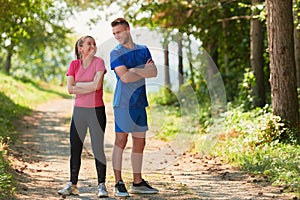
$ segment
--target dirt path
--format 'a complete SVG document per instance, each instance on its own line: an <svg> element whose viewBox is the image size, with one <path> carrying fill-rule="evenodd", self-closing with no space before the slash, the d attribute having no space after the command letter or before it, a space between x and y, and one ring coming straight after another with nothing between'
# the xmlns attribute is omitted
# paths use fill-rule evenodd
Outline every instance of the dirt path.
<svg viewBox="0 0 300 200"><path fill-rule="evenodd" d="M144 157L144 176L152 185L160 190L159 194L153 195L132 195L129 199L150 199L154 200L169 199L244 199L292 199L292 197L282 193L282 188L270 187L265 180L250 176L221 163L217 158L213 158L196 154L183 153L170 144L155 140L151 137L147 141L146 153ZM21 139L11 150L12 167L15 169L18 182L18 188L15 195L15 199L64 199L57 194L57 190L64 186L69 178L69 124L72 107L72 100L68 99L63 99L50 102L42 105L37 108L33 116L26 117L23 123L18 127L21 132ZM96 173L93 159L90 148L90 139L87 137L85 141L85 148L82 157L82 165L80 173L78 187L79 185L80 196L69 196L65 199L97 199L96 192ZM113 120L111 105L107 103L106 110L108 121L106 133L105 148L107 159L108 170L107 175L107 185L110 197L105 199L120 199L113 197L113 186L114 186L111 162L111 155L114 137ZM130 184L131 178L129 154L131 149L129 144L124 155L124 180L126 184Z"/></svg>

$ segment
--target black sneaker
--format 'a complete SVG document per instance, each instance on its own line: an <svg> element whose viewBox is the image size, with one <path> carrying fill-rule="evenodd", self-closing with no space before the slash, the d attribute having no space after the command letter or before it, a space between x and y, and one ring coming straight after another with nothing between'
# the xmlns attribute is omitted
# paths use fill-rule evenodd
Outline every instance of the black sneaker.
<svg viewBox="0 0 300 200"><path fill-rule="evenodd" d="M142 178L142 182L137 184L132 183L130 189L130 193L147 194L154 194L158 193L158 190L157 189L150 186L148 182L143 179Z"/></svg>
<svg viewBox="0 0 300 200"><path fill-rule="evenodd" d="M115 186L115 196L122 197L128 197L129 195L125 186L124 182L121 180L120 181L119 180Z"/></svg>

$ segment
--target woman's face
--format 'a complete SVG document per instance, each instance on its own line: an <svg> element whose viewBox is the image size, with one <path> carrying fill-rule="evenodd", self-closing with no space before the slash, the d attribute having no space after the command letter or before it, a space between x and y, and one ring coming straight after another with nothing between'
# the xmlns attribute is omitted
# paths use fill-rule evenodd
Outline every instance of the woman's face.
<svg viewBox="0 0 300 200"><path fill-rule="evenodd" d="M83 43L82 46L79 47L79 51L81 52L82 57L86 57L88 55L95 55L97 50L96 43L94 39L89 37L88 37L86 38L85 38Z"/></svg>
<svg viewBox="0 0 300 200"><path fill-rule="evenodd" d="M128 43L129 39L129 32L130 28L124 25L120 24L118 25L113 27L112 29L114 37L117 39L119 43L123 45L127 43Z"/></svg>

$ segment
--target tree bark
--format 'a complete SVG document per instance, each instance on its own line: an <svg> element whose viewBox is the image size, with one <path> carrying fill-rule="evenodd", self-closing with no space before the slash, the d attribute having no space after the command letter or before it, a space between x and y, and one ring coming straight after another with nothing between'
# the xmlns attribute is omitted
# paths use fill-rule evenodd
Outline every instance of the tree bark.
<svg viewBox="0 0 300 200"><path fill-rule="evenodd" d="M297 76L297 87L300 88L300 29L297 29L295 26L294 30L295 46L294 45L295 51L295 60Z"/></svg>
<svg viewBox="0 0 300 200"><path fill-rule="evenodd" d="M5 64L5 72L8 76L10 73L11 65L11 61L12 55L11 51L8 51Z"/></svg>
<svg viewBox="0 0 300 200"><path fill-rule="evenodd" d="M297 87L300 88L300 31L299 27L297 30L297 24L295 24L294 27L294 37L295 43L294 47L295 53L295 59L297 79ZM299 7L295 7L297 8L294 11L294 23L295 21L299 23L300 23L300 16L297 14L300 12L300 8ZM294 5L296 2L296 0L294 0Z"/></svg>
<svg viewBox="0 0 300 200"><path fill-rule="evenodd" d="M191 44L191 40L192 39L188 38L188 46L187 57L189 64L190 73L190 77L191 85L194 90L196 90L195 79L195 73L193 67L193 63L192 65L193 61L192 54Z"/></svg>
<svg viewBox="0 0 300 200"><path fill-rule="evenodd" d="M178 41L178 73L179 89L183 83L184 80L183 75L183 58L182 49L183 47L182 42L182 38L183 37L179 36Z"/></svg>
<svg viewBox="0 0 300 200"><path fill-rule="evenodd" d="M297 94L296 65L295 67L294 50L293 23L292 0L266 0L267 20L268 41L270 60L270 78L272 101L273 114L279 116L286 121L289 128L296 128L298 131L298 137L300 137L299 128L299 106Z"/></svg>
<svg viewBox="0 0 300 200"><path fill-rule="evenodd" d="M170 82L169 65L169 57L168 44L168 40L169 39L165 38L163 43L164 55L164 79L165 87L170 88L171 86Z"/></svg>
<svg viewBox="0 0 300 200"><path fill-rule="evenodd" d="M264 42L263 23L256 17L259 13L260 12L255 9L252 14L251 22L250 35L251 39L250 46L250 59L251 67L254 73L255 79L255 86L252 88L254 99L253 103L255 107L262 107L264 106L266 102L265 95L265 90L264 69L263 71L264 66L263 53L264 46ZM257 5L263 3L263 0L252 0L252 7Z"/></svg>

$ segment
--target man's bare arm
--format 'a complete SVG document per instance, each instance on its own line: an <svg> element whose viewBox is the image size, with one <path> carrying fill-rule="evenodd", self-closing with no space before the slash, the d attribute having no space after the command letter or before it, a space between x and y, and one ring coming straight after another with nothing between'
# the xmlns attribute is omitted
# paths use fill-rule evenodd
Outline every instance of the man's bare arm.
<svg viewBox="0 0 300 200"><path fill-rule="evenodd" d="M127 83L131 82L135 82L143 78L143 77L133 72L126 68L128 67L125 66L119 66L115 68L115 71L120 78L122 82Z"/></svg>
<svg viewBox="0 0 300 200"><path fill-rule="evenodd" d="M155 63L154 64L153 60L149 59L145 65L145 67L143 68L133 68L129 69L129 71L134 73L144 78L149 78L156 77L157 75L157 69Z"/></svg>

